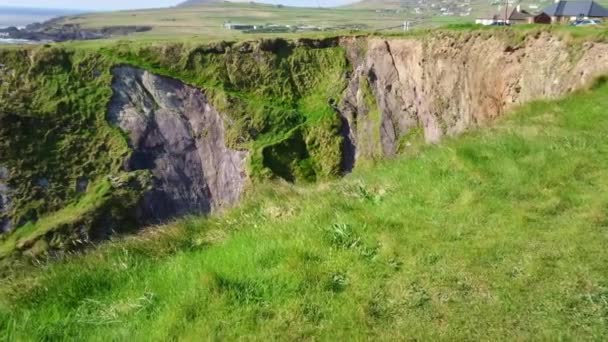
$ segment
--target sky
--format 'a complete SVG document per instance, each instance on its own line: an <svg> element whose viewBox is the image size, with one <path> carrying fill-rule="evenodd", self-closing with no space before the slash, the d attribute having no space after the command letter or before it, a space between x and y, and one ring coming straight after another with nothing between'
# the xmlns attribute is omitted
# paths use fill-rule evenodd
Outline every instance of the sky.
<svg viewBox="0 0 608 342"><path fill-rule="evenodd" d="M176 5L184 0L0 0L0 6L26 7L45 8L73 9L92 10L109 10L132 9L143 8L166 7ZM295 6L317 6L317 2L322 6L326 7L347 4L345 3L354 2L354 0L259 0L257 1L275 4L281 4Z"/></svg>

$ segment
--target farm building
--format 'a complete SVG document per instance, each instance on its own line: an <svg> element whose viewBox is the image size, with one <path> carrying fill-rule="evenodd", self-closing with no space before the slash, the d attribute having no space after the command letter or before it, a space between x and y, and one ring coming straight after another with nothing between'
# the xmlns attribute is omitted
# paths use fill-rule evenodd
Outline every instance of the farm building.
<svg viewBox="0 0 608 342"><path fill-rule="evenodd" d="M257 28L256 25L247 24L229 23L225 23L224 26L225 29L230 30L241 30L239 31L248 30L254 30Z"/></svg>

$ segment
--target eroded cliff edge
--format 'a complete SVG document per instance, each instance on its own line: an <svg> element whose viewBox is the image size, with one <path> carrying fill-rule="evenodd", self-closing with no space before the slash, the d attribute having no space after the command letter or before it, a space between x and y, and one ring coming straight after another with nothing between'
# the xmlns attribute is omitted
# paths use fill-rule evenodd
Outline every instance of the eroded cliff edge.
<svg viewBox="0 0 608 342"><path fill-rule="evenodd" d="M237 203L248 185L271 178L282 178L290 182L313 181L346 173L361 162L392 156L406 149L414 138L436 143L445 135L455 135L501 116L509 107L536 99L556 97L585 86L608 71L608 44L599 42L573 42L548 33L530 34L519 40L508 34L469 33L465 34L445 33L415 38L354 37L291 41L277 40L197 46L169 44L132 47L118 44L105 48L103 53L57 46L0 52L0 230L7 231L0 240L0 257L19 251L63 249L137 227L188 214L208 213Z"/></svg>
<svg viewBox="0 0 608 342"><path fill-rule="evenodd" d="M608 71L608 45L604 43L593 43L589 42L574 46L569 42L549 34L541 34L526 37L524 41L514 44L497 37L489 37L479 34L465 37L439 36L426 40L381 39L377 38L363 41L356 39L344 39L340 42L346 49L350 61L354 69L339 109L350 125L349 134L356 147L356 158L394 155L403 147L403 140L413 130L421 128L426 142L437 143L444 135L456 135L468 129L488 122L500 116L510 107L537 99L554 98L587 85Z"/></svg>

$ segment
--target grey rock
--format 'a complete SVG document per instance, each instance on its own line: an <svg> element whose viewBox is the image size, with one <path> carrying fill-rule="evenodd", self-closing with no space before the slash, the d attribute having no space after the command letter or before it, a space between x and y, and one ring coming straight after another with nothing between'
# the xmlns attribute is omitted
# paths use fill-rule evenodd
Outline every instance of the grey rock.
<svg viewBox="0 0 608 342"><path fill-rule="evenodd" d="M48 179L43 177L36 180L36 185L37 185L45 189L47 189L50 185L50 183Z"/></svg>
<svg viewBox="0 0 608 342"><path fill-rule="evenodd" d="M339 44L344 47L353 70L346 90L337 108L343 119L343 136L354 144L355 159L389 157L398 152L399 141L414 129L422 128L427 143L438 143L443 137L457 135L469 129L489 122L505 114L508 109L531 100L556 98L568 92L588 86L594 79L608 72L608 44L593 44L578 52L573 52L566 42L544 32L537 37L529 37L516 48L510 47L503 37L489 37L433 36L425 40L346 37ZM377 108L370 108L368 95L362 86L366 83ZM379 118L369 114L374 110L379 111Z"/></svg>
<svg viewBox="0 0 608 342"><path fill-rule="evenodd" d="M87 189L89 184L89 180L88 177L87 177L81 176L83 177L79 177L76 181L76 186L75 188L76 192L81 193L87 192L86 191Z"/></svg>
<svg viewBox="0 0 608 342"><path fill-rule="evenodd" d="M225 143L225 118L211 106L205 94L199 89L187 85L177 80L155 75L143 70L126 66L114 68L112 86L114 93L109 106L109 120L128 133L133 152L125 166L128 171L146 169L152 172L154 184L152 189L146 193L138 210L141 223L161 222L173 217L195 213L207 213L233 204L238 201L244 189L247 179L244 165L249 152L229 149Z"/></svg>
<svg viewBox="0 0 608 342"><path fill-rule="evenodd" d="M13 227L9 215L11 207L11 191L6 182L9 176L8 168L0 165L0 233L4 233L10 231Z"/></svg>

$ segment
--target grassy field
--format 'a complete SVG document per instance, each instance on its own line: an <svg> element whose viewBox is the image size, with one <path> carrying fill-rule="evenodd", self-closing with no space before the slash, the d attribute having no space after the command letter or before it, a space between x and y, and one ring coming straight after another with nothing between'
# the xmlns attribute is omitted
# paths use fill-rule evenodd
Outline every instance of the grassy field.
<svg viewBox="0 0 608 342"><path fill-rule="evenodd" d="M225 22L260 25L272 24L283 25L306 25L315 26L335 32L349 31L339 28L339 26L363 25L365 32L381 29L385 31L397 31L401 29L393 27L402 25L404 20L415 20L417 27L431 27L445 24L467 22L466 18L443 17L427 18L423 20L408 16L402 13L378 13L374 10L354 8L309 8L279 7L270 5L243 3L226 3L210 4L201 6L99 13L67 17L61 23L79 24L85 27L96 28L107 26L128 25L145 25L152 26L153 30L136 36L140 38L159 39L171 39L177 37L194 37L210 39L232 39L240 37L244 39L265 36L269 34L247 34L237 31L226 30L223 26ZM281 37L289 37L291 34L281 33Z"/></svg>
<svg viewBox="0 0 608 342"><path fill-rule="evenodd" d="M257 190L240 207L213 218L189 218L126 240L110 242L83 256L73 256L64 261L33 266L23 264L3 269L0 287L0 340L127 340L295 339L540 340L606 340L608 334L608 141L604 136L608 128L608 85L604 84L555 102L536 102L520 108L495 125L433 146L420 146L408 155L361 169L342 180L301 187L278 183Z"/></svg>
<svg viewBox="0 0 608 342"><path fill-rule="evenodd" d="M495 27L484 27L474 24L474 20L479 14L488 12L486 3L473 2L472 6L479 9L469 16L442 16L431 13L413 14L407 11L378 11L364 3L344 7L330 8L306 8L284 7L253 3L235 3L225 2L198 6L85 14L65 17L57 24L78 24L87 28L96 28L128 25L151 26L152 30L127 36L117 36L105 41L128 40L139 43L166 41L194 41L247 40L277 37L284 38L321 37L343 35L365 35L370 34L393 35L411 35L411 31L404 33L402 27L404 20L410 21L413 31L421 31L441 27L453 29L458 27L470 30L504 29ZM227 30L223 26L225 22L259 25L283 25L300 26L305 25L318 27L323 30L273 33L246 33L235 30ZM592 32L594 36L601 30L605 36L606 26L573 28L566 25L517 25L514 30L523 30L542 29L572 32L573 36Z"/></svg>

